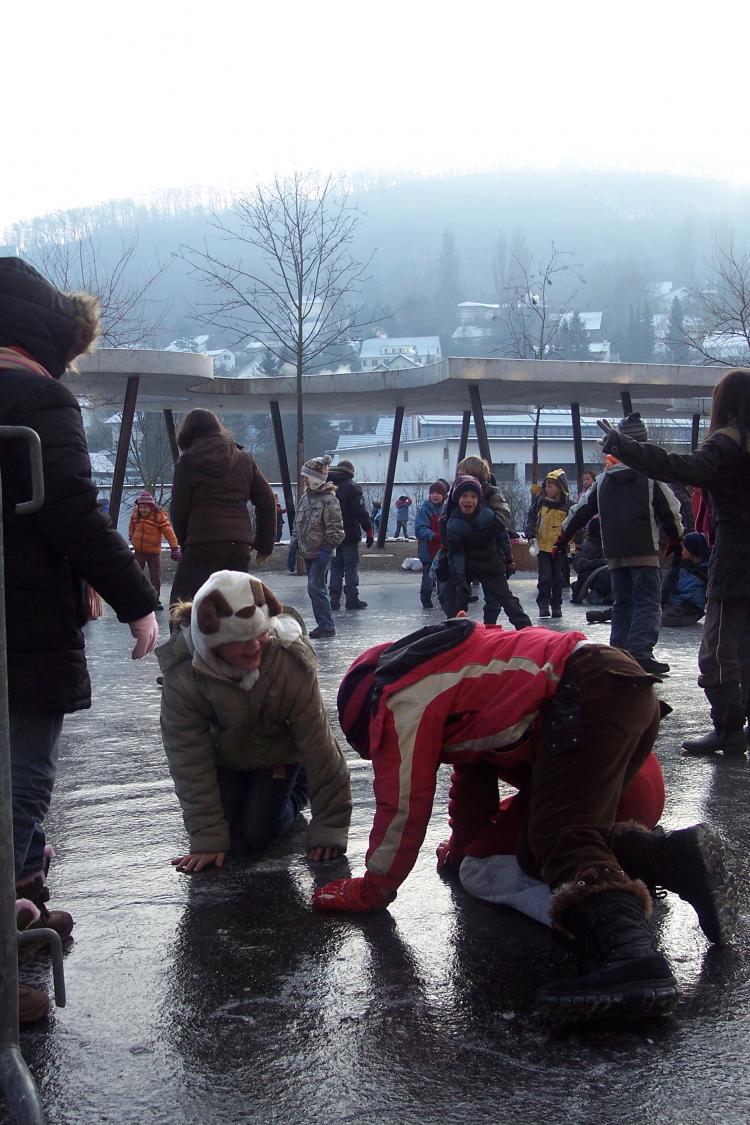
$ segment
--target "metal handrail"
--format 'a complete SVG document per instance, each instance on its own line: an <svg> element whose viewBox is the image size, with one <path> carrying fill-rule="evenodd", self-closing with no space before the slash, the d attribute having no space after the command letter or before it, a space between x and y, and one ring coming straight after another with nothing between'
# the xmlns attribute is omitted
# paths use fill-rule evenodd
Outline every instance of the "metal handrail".
<svg viewBox="0 0 750 1125"><path fill-rule="evenodd" d="M13 851L10 738L7 688L8 678L6 635L4 553L2 521L0 519L0 1088L5 1098L9 1118L13 1125L44 1125L45 1119L39 1092L20 1050L18 1015L18 935L15 913L15 877ZM40 438L36 432L26 426L0 426L0 442L23 441L27 443L30 462L32 498L15 505L16 515L29 514L39 509L44 501L43 469ZM57 941L50 944L53 954L56 998L65 1000L60 935L52 934ZM49 940L49 931L35 931L34 937ZM2 482L0 478L0 511L2 511ZM58 979L62 985L58 994Z"/></svg>

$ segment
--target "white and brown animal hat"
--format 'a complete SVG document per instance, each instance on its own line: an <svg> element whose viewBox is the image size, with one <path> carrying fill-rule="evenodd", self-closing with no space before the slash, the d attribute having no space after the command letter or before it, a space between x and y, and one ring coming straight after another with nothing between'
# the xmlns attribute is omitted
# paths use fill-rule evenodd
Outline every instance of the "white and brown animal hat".
<svg viewBox="0 0 750 1125"><path fill-rule="evenodd" d="M224 570L216 572L200 587L193 601L189 627L194 666L215 677L239 680L242 687L249 691L259 677L259 671L245 673L233 668L214 653L214 649L225 643L258 639L265 634L273 634L284 647L288 647L302 635L302 628L296 618L282 612L282 606L275 594L258 578L247 573Z"/></svg>

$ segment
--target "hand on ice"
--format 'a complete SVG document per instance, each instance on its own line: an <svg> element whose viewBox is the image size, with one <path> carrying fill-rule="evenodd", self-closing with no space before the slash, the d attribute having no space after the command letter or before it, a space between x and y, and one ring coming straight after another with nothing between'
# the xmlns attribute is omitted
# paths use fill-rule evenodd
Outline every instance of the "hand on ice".
<svg viewBox="0 0 750 1125"><path fill-rule="evenodd" d="M220 867L224 866L225 852L221 851L216 853L208 852L194 853L173 858L170 863L180 872L193 873L199 872L206 867L213 865Z"/></svg>
<svg viewBox="0 0 750 1125"><path fill-rule="evenodd" d="M315 862L328 862L340 858L344 853L343 849L338 846L318 846L309 849L306 854L306 858L310 861Z"/></svg>

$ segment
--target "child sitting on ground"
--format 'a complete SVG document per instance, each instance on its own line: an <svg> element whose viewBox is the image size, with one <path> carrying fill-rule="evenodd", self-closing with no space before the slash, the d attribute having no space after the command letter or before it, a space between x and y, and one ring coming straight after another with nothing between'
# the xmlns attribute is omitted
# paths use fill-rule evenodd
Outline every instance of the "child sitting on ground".
<svg viewBox="0 0 750 1125"><path fill-rule="evenodd" d="M662 627L684 627L696 624L705 613L708 579L708 573L711 550L705 536L697 532L689 532L682 541L682 559L674 574L674 584L671 575L667 580L667 599L661 620Z"/></svg>
<svg viewBox="0 0 750 1125"><path fill-rule="evenodd" d="M258 579L245 573L225 570L214 573L197 592L193 602L178 602L171 613L179 630L156 651L163 675L161 714L162 739L190 842L190 851L172 860L179 871L196 872L211 865L222 866L227 852L264 848L289 830L310 795L312 815L307 834L307 859L334 860L346 850L351 801L348 767L326 717L318 683L316 658L295 612L283 609L273 592Z"/></svg>
<svg viewBox="0 0 750 1125"><path fill-rule="evenodd" d="M161 555L162 539L166 538L170 548L172 560L179 561L180 553L177 538L166 513L158 506L152 493L145 489L137 498L130 519L128 537L134 548L134 559L142 569L148 568L149 578L158 598L160 597L161 575ZM163 606L159 600L156 610L164 610Z"/></svg>
<svg viewBox="0 0 750 1125"><path fill-rule="evenodd" d="M504 609L514 627L520 629L532 624L516 597L510 592L507 579L515 570L510 542L507 532L496 515L482 500L482 483L472 476L462 476L454 484L450 494L455 507L445 522L445 557L437 566L440 603L448 618L453 617L460 611L467 611L471 595L471 582L476 581L481 584L484 596L484 624L496 625L500 609Z"/></svg>

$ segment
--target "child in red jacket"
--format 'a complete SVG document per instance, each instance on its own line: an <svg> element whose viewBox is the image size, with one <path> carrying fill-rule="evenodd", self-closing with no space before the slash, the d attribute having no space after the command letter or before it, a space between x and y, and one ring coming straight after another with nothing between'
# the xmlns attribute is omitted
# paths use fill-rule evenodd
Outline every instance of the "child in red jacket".
<svg viewBox="0 0 750 1125"><path fill-rule="evenodd" d="M499 809L498 778L517 787L521 806L516 852L521 871L551 888L550 920L578 942L583 970L577 978L552 982L541 993L546 1009L569 1020L599 1018L615 1006L637 1017L672 1010L679 994L668 962L654 945L646 920L652 905L647 886L671 889L695 906L704 933L717 945L729 940L736 916L733 885L723 864L721 838L708 824L659 835L620 821L628 788L649 758L662 716L650 676L626 652L589 642L581 633L532 628L511 632L457 618L363 653L344 676L338 699L341 726L349 743L373 763L376 806L364 877L335 881L315 891L314 905L321 909L362 912L387 907L414 865L428 826L440 763L450 763L454 769L450 806L453 835L441 854L441 863L458 865L493 828Z"/></svg>
<svg viewBox="0 0 750 1125"><path fill-rule="evenodd" d="M154 496L148 490L144 490L136 499L135 505L130 519L128 537L134 548L134 558L142 569L148 568L149 578L158 598L160 596L161 576L161 557L162 539L166 538L170 548L172 560L178 561L180 556L178 541L167 515L156 503ZM164 610L160 600L156 610Z"/></svg>

